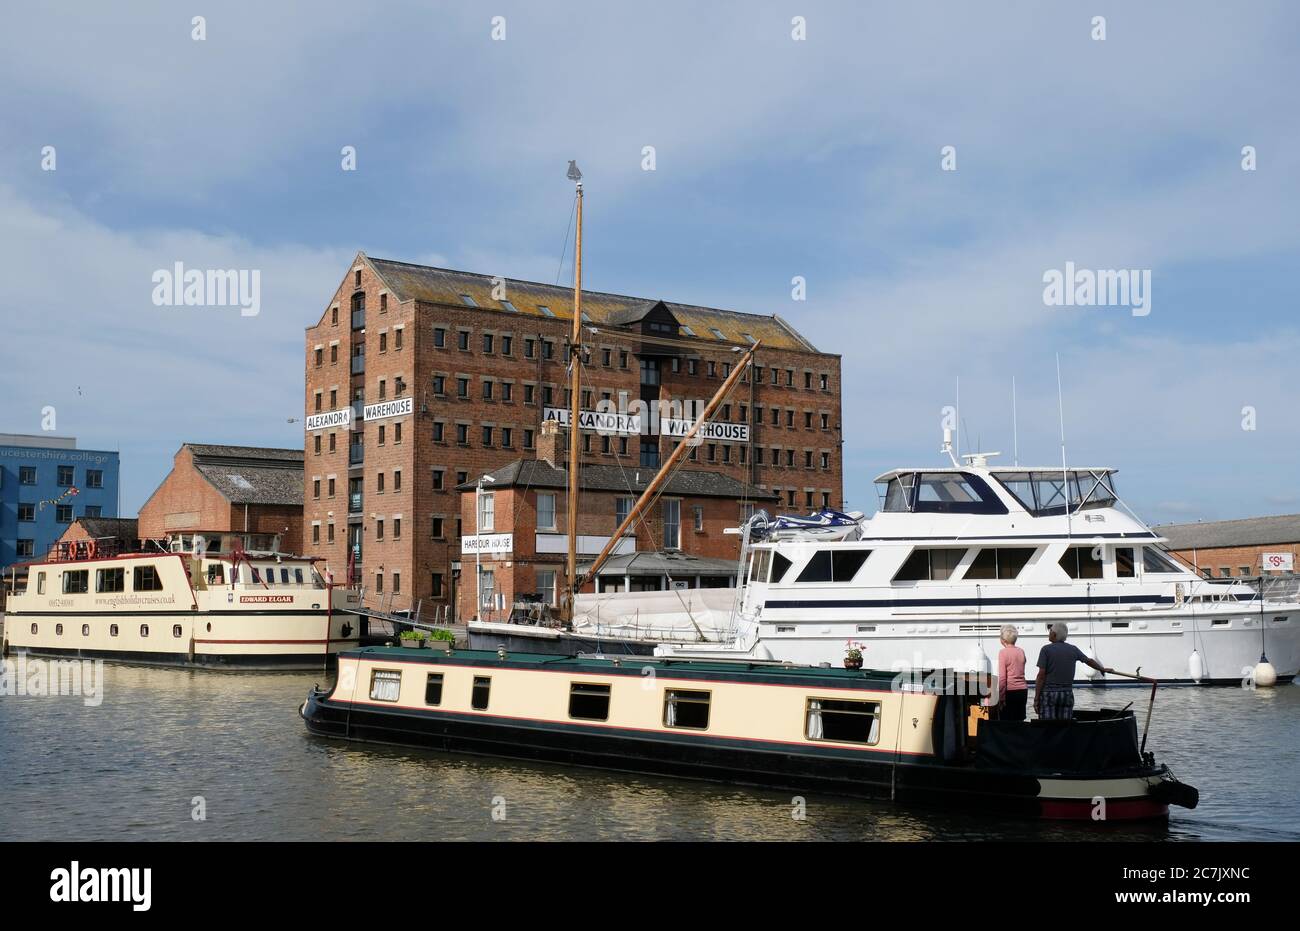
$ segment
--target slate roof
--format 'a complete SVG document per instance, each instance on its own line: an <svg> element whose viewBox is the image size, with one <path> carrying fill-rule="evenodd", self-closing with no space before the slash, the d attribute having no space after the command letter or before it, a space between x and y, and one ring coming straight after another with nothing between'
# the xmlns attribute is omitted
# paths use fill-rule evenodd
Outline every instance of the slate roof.
<svg viewBox="0 0 1300 931"><path fill-rule="evenodd" d="M687 497L719 497L760 501L774 501L778 497L775 492L763 490L719 472L681 469L669 478L663 494ZM643 491L657 472L657 468L595 464L582 466L579 476L580 488L587 491L606 491L637 494ZM519 459L487 474L494 479L490 487L496 488L522 486L549 489L566 489L568 481L567 470L555 467L541 459ZM474 490L476 479L457 486L458 491Z"/></svg>
<svg viewBox="0 0 1300 931"><path fill-rule="evenodd" d="M302 505L304 493L304 450L199 444L186 444L193 457L195 468L232 504L272 505Z"/></svg>
<svg viewBox="0 0 1300 931"><path fill-rule="evenodd" d="M89 536L98 539L107 537L130 541L138 540L138 520L133 518L80 517L77 521Z"/></svg>
<svg viewBox="0 0 1300 931"><path fill-rule="evenodd" d="M1168 538L1168 548L1175 550L1205 549L1288 544L1300 543L1300 514L1293 514L1222 521L1164 525L1152 527L1154 531Z"/></svg>
<svg viewBox="0 0 1300 931"><path fill-rule="evenodd" d="M494 276L367 257L365 258L400 302L412 300L461 307L467 306L460 295L470 295L478 308L509 312L493 295ZM749 346L748 334L768 347L817 352L815 347L779 316L757 314L664 301L666 307L680 323L690 327L701 344ZM546 317L539 307L548 307L557 319L572 320L572 288L515 279L503 279L508 300L521 316ZM583 290L582 308L594 326L625 326L640 319L660 302L655 299ZM709 330L715 327L724 335L720 341Z"/></svg>

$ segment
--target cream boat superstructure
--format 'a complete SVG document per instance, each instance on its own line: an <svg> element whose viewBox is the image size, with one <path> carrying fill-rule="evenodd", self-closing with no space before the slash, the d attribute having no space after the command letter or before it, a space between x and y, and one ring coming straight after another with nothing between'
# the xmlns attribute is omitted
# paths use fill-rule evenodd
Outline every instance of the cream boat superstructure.
<svg viewBox="0 0 1300 931"><path fill-rule="evenodd" d="M359 619L346 611L356 607L356 593L326 583L308 558L272 553L225 555L153 552L101 557L65 558L29 565L27 586L9 597L5 634L7 651L161 664L258 667L319 667L338 651L359 645Z"/></svg>

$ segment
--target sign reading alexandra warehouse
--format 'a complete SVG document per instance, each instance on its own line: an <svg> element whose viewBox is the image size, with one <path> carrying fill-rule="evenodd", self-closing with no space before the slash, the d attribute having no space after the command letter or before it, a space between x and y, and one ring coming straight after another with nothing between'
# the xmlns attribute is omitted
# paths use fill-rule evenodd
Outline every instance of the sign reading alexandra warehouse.
<svg viewBox="0 0 1300 931"><path fill-rule="evenodd" d="M332 428L349 428L352 422L352 411L350 407L333 411L309 415L305 422L307 431L313 431Z"/></svg>
<svg viewBox="0 0 1300 931"><path fill-rule="evenodd" d="M609 433L636 434L651 432L666 436L684 437L694 425L694 420L669 419L651 416L650 421L651 431L642 430L642 417L611 412L581 411L579 415L579 429ZM749 424L740 423L707 422L695 436L700 441L713 441L749 442ZM569 427L570 413L567 409L544 408L544 421L553 421L564 427Z"/></svg>
<svg viewBox="0 0 1300 931"><path fill-rule="evenodd" d="M513 549L513 533L501 533L499 534L482 534L461 536L462 555L489 554L510 554Z"/></svg>
<svg viewBox="0 0 1300 931"><path fill-rule="evenodd" d="M379 402L375 404L366 405L363 409L363 417L365 421L371 421L413 414L414 397L405 397L392 400Z"/></svg>

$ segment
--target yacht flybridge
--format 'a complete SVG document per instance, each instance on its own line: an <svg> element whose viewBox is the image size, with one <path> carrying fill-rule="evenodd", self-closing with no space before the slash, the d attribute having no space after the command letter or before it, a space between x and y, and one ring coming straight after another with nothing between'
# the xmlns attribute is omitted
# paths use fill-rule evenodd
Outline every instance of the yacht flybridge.
<svg viewBox="0 0 1300 931"><path fill-rule="evenodd" d="M967 456L967 464L941 468L894 469L879 476L880 509L872 518L838 519L840 539L827 540L825 528L774 524L758 514L744 529L745 588L724 642L659 646L659 655L840 663L848 646L859 646L873 668L992 670L1003 625L1014 625L1031 666L1052 622L1067 622L1071 641L1106 667L1132 669L1165 682L1237 684L1251 676L1265 654L1282 681L1300 672L1300 609L1293 579L1266 579L1256 583L1201 578L1161 546L1166 541L1125 508L1115 493L1115 470L1107 468L1033 468L989 466L988 455ZM1080 665L1098 684L1104 676Z"/></svg>

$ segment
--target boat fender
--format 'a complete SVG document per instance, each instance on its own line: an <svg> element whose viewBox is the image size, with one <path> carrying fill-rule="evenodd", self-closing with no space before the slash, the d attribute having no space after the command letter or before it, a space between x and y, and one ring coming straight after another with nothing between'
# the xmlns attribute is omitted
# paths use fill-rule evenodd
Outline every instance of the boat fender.
<svg viewBox="0 0 1300 931"><path fill-rule="evenodd" d="M1085 675L1089 680L1094 680L1103 674L1098 670L1090 666L1085 666ZM1096 660L1095 650L1085 648L1084 653L1089 659Z"/></svg>
<svg viewBox="0 0 1300 931"><path fill-rule="evenodd" d="M1278 678L1275 667L1269 662L1265 656L1261 656L1261 660L1254 668L1253 674L1255 687L1260 688L1271 688L1276 685Z"/></svg>
<svg viewBox="0 0 1300 931"><path fill-rule="evenodd" d="M991 675L992 669L992 663L987 655L979 645L973 646L968 659L969 671L976 674L983 676Z"/></svg>
<svg viewBox="0 0 1300 931"><path fill-rule="evenodd" d="M1200 683L1204 677L1205 672L1203 659L1198 650L1194 649L1189 658L1188 662L1190 677L1195 683Z"/></svg>
<svg viewBox="0 0 1300 931"><path fill-rule="evenodd" d="M1164 779L1150 787L1149 794L1156 801L1165 804L1171 804L1190 809L1195 809L1199 802L1199 791L1194 787L1173 779Z"/></svg>

